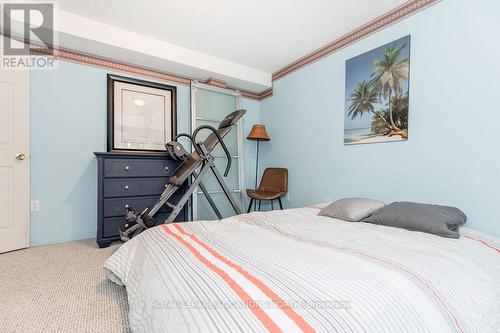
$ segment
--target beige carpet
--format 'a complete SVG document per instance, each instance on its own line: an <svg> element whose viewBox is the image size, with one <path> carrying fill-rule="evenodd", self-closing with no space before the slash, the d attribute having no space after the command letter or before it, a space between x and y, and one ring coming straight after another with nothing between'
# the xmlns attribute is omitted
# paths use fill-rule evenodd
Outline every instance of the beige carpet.
<svg viewBox="0 0 500 333"><path fill-rule="evenodd" d="M102 269L102 264L117 248L117 244L105 249L98 249L94 239L62 244L34 247L8 253L0 254L0 332L129 332L128 323L128 305L125 289L114 284L107 280Z"/></svg>

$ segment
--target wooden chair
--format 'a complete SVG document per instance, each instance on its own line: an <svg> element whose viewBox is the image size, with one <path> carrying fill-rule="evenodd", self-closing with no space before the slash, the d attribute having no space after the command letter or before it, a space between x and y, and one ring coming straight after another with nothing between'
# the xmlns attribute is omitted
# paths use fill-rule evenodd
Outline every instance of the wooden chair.
<svg viewBox="0 0 500 333"><path fill-rule="evenodd" d="M285 196L287 192L288 174L288 170L285 168L266 168L263 174L259 187L256 189L246 189L247 195L251 198L250 203L248 207L247 213L250 212L254 200L259 201L259 212L260 210L262 200L271 200L271 208L274 209L273 201L277 199L279 203L280 209L284 209L283 208L281 197Z"/></svg>

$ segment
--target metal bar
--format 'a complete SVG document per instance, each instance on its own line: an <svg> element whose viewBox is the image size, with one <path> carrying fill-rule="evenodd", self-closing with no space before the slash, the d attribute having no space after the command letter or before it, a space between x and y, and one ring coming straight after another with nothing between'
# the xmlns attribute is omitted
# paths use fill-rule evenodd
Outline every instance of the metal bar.
<svg viewBox="0 0 500 333"><path fill-rule="evenodd" d="M197 116L195 119L201 121L203 121L212 123L221 124L219 123L223 120L221 119L222 120L217 120L213 119L205 118ZM239 123L238 122L233 125L238 126L239 126Z"/></svg>
<svg viewBox="0 0 500 333"><path fill-rule="evenodd" d="M219 219L221 219L223 218L215 203L209 194L208 190L206 188L203 183L203 182L200 181L199 186L201 190L201 192L196 192L197 194L200 193L204 194L207 200L212 208ZM197 174L194 170L192 174L195 179L197 178Z"/></svg>
<svg viewBox="0 0 500 333"><path fill-rule="evenodd" d="M206 174L207 173L210 166L209 164L205 164L200 171L200 172L198 176L192 183L188 189L184 194L165 222L165 224L168 224L173 222L182 209L185 204L201 181L201 180Z"/></svg>
<svg viewBox="0 0 500 333"><path fill-rule="evenodd" d="M251 213L250 212L252 205L254 199L252 198L251 198L247 211L247 213Z"/></svg>
<svg viewBox="0 0 500 333"><path fill-rule="evenodd" d="M209 157L208 162L209 165L219 184L223 190L227 198L230 202L231 205L237 214L241 214L243 213L241 209L230 192L230 191L224 181L222 175L221 175L216 167L213 162L213 159Z"/></svg>
<svg viewBox="0 0 500 333"><path fill-rule="evenodd" d="M225 192L221 191L208 191L209 194L222 194ZM230 190L231 193L241 193L241 190L237 189L238 190ZM203 194L203 192L199 191L197 191L196 194Z"/></svg>
<svg viewBox="0 0 500 333"><path fill-rule="evenodd" d="M226 158L226 156L224 155L211 155L215 158ZM240 157L237 155L233 155L235 156L231 156L231 158L235 159L239 159Z"/></svg>
<svg viewBox="0 0 500 333"><path fill-rule="evenodd" d="M200 181L199 186L202 190L201 193L203 193L207 200L217 216L219 220L223 219L223 217L209 193L206 189L202 182L201 183Z"/></svg>
<svg viewBox="0 0 500 333"><path fill-rule="evenodd" d="M158 210L162 208L165 203L172 195L178 188L179 187L171 184L168 184L164 191L162 193L159 200L157 201L151 210L148 211L148 215L152 217L155 215Z"/></svg>

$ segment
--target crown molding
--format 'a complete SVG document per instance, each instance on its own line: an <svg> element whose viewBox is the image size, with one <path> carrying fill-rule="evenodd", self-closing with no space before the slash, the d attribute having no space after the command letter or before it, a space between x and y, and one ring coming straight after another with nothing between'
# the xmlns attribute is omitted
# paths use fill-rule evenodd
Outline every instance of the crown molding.
<svg viewBox="0 0 500 333"><path fill-rule="evenodd" d="M249 92L251 91L240 90L242 97L245 97L250 99L261 100L266 98L272 96L273 92L273 88L269 88L259 93Z"/></svg>
<svg viewBox="0 0 500 333"><path fill-rule="evenodd" d="M222 88L228 88L228 87L225 81L219 80L214 78L210 78L205 81L205 84Z"/></svg>
<svg viewBox="0 0 500 333"><path fill-rule="evenodd" d="M58 59L67 61L120 72L166 81L180 85L189 86L195 79L172 74L151 69L106 58L84 53L62 48L56 48L48 49L40 45L34 43L30 43L30 49L31 53L37 55L52 56ZM261 92L256 92L240 89L242 97L257 100L270 96L269 91L272 95L272 87ZM228 87L225 82L214 78L209 78L204 83L224 88L239 90L235 87Z"/></svg>
<svg viewBox="0 0 500 333"><path fill-rule="evenodd" d="M347 46L356 42L397 22L437 3L443 0L411 0L362 26L313 52L293 62L279 70L273 73L272 78L273 82L318 60L334 53ZM56 58L68 61L92 66L146 77L188 86L196 79L173 74L122 62L111 59L62 48L54 48L49 50L39 45L31 43L30 48L33 54L52 56ZM261 100L269 97L273 95L273 87L269 88L260 92L255 92L236 88L238 87L228 87L224 81L214 78L210 78L204 81L206 84L229 89L240 90L242 97L257 100Z"/></svg>
<svg viewBox="0 0 500 333"><path fill-rule="evenodd" d="M340 50L341 49L362 39L422 10L443 0L412 0L403 4L347 34L307 55L293 62L272 74L272 81L275 81L314 62Z"/></svg>
<svg viewBox="0 0 500 333"><path fill-rule="evenodd" d="M147 77L171 82L182 85L190 85L192 79L146 68L109 59L62 48L47 49L36 44L30 43L30 50L32 54L52 56L58 59L64 60L76 63L88 65L105 69L123 72Z"/></svg>

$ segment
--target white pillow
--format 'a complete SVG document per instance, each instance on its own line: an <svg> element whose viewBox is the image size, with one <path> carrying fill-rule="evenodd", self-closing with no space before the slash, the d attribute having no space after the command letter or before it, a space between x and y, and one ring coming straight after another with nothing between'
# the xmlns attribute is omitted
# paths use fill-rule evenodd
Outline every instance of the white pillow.
<svg viewBox="0 0 500 333"><path fill-rule="evenodd" d="M349 221L356 222L360 221L370 215L377 210L385 206L385 203L376 200L364 198L346 198L334 202L328 205L321 210L317 215L330 217Z"/></svg>

